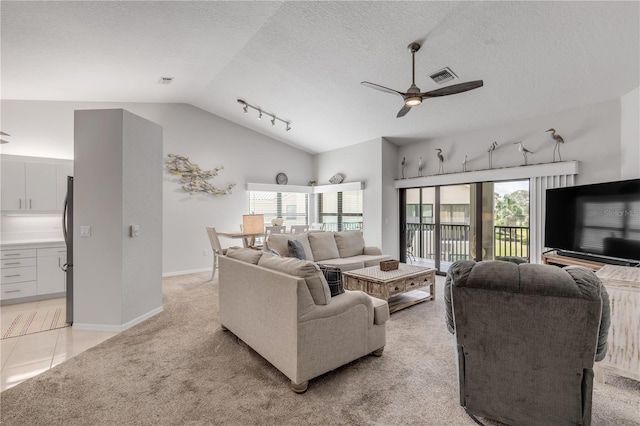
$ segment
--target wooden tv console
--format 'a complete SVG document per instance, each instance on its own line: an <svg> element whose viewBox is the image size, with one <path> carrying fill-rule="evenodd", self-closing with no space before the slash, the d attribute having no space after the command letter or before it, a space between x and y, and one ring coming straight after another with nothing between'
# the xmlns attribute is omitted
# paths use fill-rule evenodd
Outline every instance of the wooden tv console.
<svg viewBox="0 0 640 426"><path fill-rule="evenodd" d="M564 266L581 266L596 272L602 268L605 264L605 263L589 260L565 256L560 255L555 252L550 252L542 255L542 260L544 264L554 265L563 267Z"/></svg>

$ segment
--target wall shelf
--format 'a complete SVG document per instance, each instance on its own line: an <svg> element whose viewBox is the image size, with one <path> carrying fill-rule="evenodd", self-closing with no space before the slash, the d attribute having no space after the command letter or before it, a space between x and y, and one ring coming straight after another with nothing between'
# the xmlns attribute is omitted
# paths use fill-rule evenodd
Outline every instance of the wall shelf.
<svg viewBox="0 0 640 426"><path fill-rule="evenodd" d="M282 185L274 184L252 183L246 183L246 189L250 191L279 192L316 194L320 193L339 192L359 190L364 189L364 182L351 182L347 183L311 186L295 185Z"/></svg>
<svg viewBox="0 0 640 426"><path fill-rule="evenodd" d="M394 186L396 189L444 185L461 184L493 181L525 179L535 177L561 175L573 175L578 174L578 161L566 161L559 162L489 169L427 176L394 180Z"/></svg>

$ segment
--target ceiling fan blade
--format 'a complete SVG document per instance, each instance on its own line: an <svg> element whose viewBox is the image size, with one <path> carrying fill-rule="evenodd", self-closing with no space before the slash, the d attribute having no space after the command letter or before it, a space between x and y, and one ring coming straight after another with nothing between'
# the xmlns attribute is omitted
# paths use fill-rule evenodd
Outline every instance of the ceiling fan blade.
<svg viewBox="0 0 640 426"><path fill-rule="evenodd" d="M380 91L396 95L403 96L403 93L397 91L380 85L364 81L360 83L364 86Z"/></svg>
<svg viewBox="0 0 640 426"><path fill-rule="evenodd" d="M451 95L467 91L478 88L483 86L483 80L474 81L456 84L438 89L420 94L420 96L424 98L444 96Z"/></svg>
<svg viewBox="0 0 640 426"><path fill-rule="evenodd" d="M405 105L404 105L399 112L398 111L397 118L399 118L405 116L411 109L412 108Z"/></svg>
<svg viewBox="0 0 640 426"><path fill-rule="evenodd" d="M10 136L10 135L2 131L0 131L0 135L3 136Z"/></svg>

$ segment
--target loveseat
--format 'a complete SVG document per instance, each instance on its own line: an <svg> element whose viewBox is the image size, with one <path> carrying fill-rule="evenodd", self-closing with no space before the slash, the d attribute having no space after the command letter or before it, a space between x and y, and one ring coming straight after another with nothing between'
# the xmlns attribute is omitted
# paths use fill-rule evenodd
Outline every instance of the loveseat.
<svg viewBox="0 0 640 426"><path fill-rule="evenodd" d="M392 257L383 254L379 247L369 247L365 245L364 238L361 231L354 231L330 232L325 231L296 234L269 234L264 248L274 250L284 257L293 257L289 247L289 240L295 240L299 241L304 250L305 259L324 265L336 267L344 271L348 271L370 266L376 266L383 260L387 260Z"/></svg>
<svg viewBox="0 0 640 426"><path fill-rule="evenodd" d="M219 257L219 310L222 329L233 333L290 379L292 389L299 393L306 391L309 380L368 354L381 355L386 342L386 322L389 318L389 309L385 301L371 297L363 292L346 290L340 294L332 296L327 282L318 265L311 261L294 258L283 258L270 253L244 248L229 248L225 256Z"/></svg>

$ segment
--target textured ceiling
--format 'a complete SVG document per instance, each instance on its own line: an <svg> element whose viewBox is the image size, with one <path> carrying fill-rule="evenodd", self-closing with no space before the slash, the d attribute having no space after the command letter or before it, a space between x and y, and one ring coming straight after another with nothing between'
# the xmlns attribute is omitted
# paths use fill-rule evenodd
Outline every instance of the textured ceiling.
<svg viewBox="0 0 640 426"><path fill-rule="evenodd" d="M2 99L155 102L185 102L309 152L321 152L383 136L398 145L480 127L485 127L620 97L639 86L640 65L640 2L162 2L13 2L1 1L1 81ZM427 100L403 118L394 118L402 103L401 98L360 86L363 79L405 92L411 82L411 57L406 45L417 40L424 46L416 55L416 84L424 91L440 88L427 75L448 65L460 78L453 83L482 79L485 87L457 95ZM286 133L281 122L272 127L268 119L259 121L255 112L243 114L238 97L292 122L292 130ZM160 75L176 77L171 85L158 85Z"/></svg>

